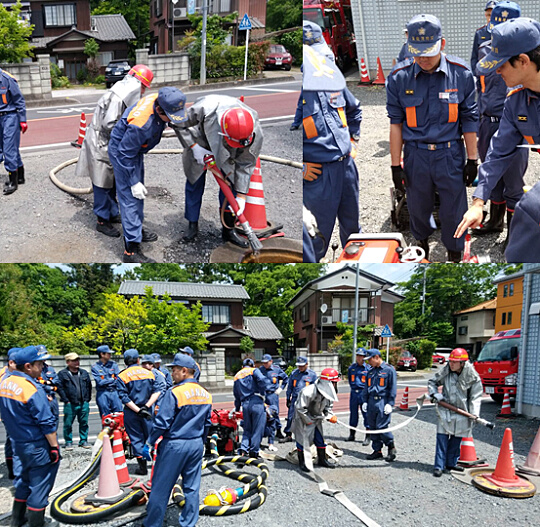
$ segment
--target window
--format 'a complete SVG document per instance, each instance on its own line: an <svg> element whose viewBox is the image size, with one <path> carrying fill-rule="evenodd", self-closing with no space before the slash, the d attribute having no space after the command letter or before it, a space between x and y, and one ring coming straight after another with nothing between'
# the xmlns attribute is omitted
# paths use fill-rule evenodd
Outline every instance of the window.
<svg viewBox="0 0 540 527"><path fill-rule="evenodd" d="M506 313L502 313L502 319L501 323L502 325L506 325L506 315L507 315Z"/></svg>
<svg viewBox="0 0 540 527"><path fill-rule="evenodd" d="M205 322L209 322L215 324L230 324L230 306L226 305L203 305L202 310L202 317Z"/></svg>
<svg viewBox="0 0 540 527"><path fill-rule="evenodd" d="M114 56L113 52L102 52L98 54L97 58L99 65L104 66L108 65L114 58Z"/></svg>
<svg viewBox="0 0 540 527"><path fill-rule="evenodd" d="M256 362L259 361L259 363L262 359L262 357L265 353L265 349L261 348L254 348L252 351L252 353Z"/></svg>
<svg viewBox="0 0 540 527"><path fill-rule="evenodd" d="M514 294L514 283L511 283L509 287L509 296L513 296Z"/></svg>
<svg viewBox="0 0 540 527"><path fill-rule="evenodd" d="M303 323L309 319L310 304L308 301L301 309L301 319Z"/></svg>
<svg viewBox="0 0 540 527"><path fill-rule="evenodd" d="M504 285L503 293L503 297L507 297L508 295L508 285L506 285L508 284Z"/></svg>
<svg viewBox="0 0 540 527"><path fill-rule="evenodd" d="M461 316L460 319L462 321L466 321L468 320L468 316Z"/></svg>
<svg viewBox="0 0 540 527"><path fill-rule="evenodd" d="M55 27L76 25L76 8L75 4L67 4L63 5L49 5L44 7L45 19L45 27Z"/></svg>
<svg viewBox="0 0 540 527"><path fill-rule="evenodd" d="M508 325L512 324L512 312L508 312L507 319L507 321Z"/></svg>
<svg viewBox="0 0 540 527"><path fill-rule="evenodd" d="M231 0L221 0L221 4L220 11L223 13L227 13L227 12L231 11Z"/></svg>
<svg viewBox="0 0 540 527"><path fill-rule="evenodd" d="M458 335L467 335L468 333L468 326L462 326L458 328Z"/></svg>

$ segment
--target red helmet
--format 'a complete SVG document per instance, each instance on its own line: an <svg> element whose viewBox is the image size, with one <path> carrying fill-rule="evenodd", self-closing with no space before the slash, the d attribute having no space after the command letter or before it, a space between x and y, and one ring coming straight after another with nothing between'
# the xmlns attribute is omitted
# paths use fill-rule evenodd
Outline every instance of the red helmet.
<svg viewBox="0 0 540 527"><path fill-rule="evenodd" d="M236 107L226 110L221 119L221 125L222 133L228 145L234 148L248 147L253 143L254 137L254 122L253 117L249 111L240 107Z"/></svg>
<svg viewBox="0 0 540 527"><path fill-rule="evenodd" d="M146 87L149 88L154 76L151 70L147 66L142 64L139 64L132 67L128 73L128 75L132 76L136 78Z"/></svg>
<svg viewBox="0 0 540 527"><path fill-rule="evenodd" d="M333 382L338 382L340 377L339 373L336 369L332 368L326 368L322 370L320 377L321 380L325 380Z"/></svg>
<svg viewBox="0 0 540 527"><path fill-rule="evenodd" d="M457 348L453 350L452 351L449 356L449 361L464 361L462 362L468 361L469 357L467 352L465 349L461 348Z"/></svg>

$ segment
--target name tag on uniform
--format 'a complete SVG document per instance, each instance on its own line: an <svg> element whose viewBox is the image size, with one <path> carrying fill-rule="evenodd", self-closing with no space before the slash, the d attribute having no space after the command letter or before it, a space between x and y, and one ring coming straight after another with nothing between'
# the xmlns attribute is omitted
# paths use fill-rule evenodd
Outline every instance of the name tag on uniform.
<svg viewBox="0 0 540 527"><path fill-rule="evenodd" d="M450 94L446 92L440 92L439 94L439 98L442 99L449 99Z"/></svg>

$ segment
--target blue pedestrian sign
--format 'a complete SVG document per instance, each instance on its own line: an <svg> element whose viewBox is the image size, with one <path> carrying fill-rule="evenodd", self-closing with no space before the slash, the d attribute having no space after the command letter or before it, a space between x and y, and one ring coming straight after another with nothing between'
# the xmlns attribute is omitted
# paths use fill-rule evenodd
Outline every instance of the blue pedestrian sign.
<svg viewBox="0 0 540 527"><path fill-rule="evenodd" d="M392 337L392 333L388 325L385 325L385 326L382 332L381 333L381 337L383 338L387 338Z"/></svg>
<svg viewBox="0 0 540 527"><path fill-rule="evenodd" d="M187 8L188 14L192 15L195 14L195 0L187 0Z"/></svg>
<svg viewBox="0 0 540 527"><path fill-rule="evenodd" d="M241 21L241 22L239 26L239 30L250 30L252 29L252 25L247 13L246 13Z"/></svg>

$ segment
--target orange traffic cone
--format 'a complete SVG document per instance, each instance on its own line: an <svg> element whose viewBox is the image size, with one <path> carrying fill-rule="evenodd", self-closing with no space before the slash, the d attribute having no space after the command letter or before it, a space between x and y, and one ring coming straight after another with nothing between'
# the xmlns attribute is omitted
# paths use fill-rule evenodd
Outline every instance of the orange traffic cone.
<svg viewBox="0 0 540 527"><path fill-rule="evenodd" d="M409 388L410 387L406 386L400 405L398 409L408 411L409 409L408 398Z"/></svg>
<svg viewBox="0 0 540 527"><path fill-rule="evenodd" d="M239 98L240 101L243 102L244 102L244 95L241 95Z"/></svg>
<svg viewBox="0 0 540 527"><path fill-rule="evenodd" d="M481 466L488 466L485 458L483 459L478 458L476 452L473 439L472 437L463 437L461 441L460 451L460 455L458 460L458 464L466 467Z"/></svg>
<svg viewBox="0 0 540 527"><path fill-rule="evenodd" d="M258 157L256 164L256 166L251 177L249 188L246 200L246 204L244 214L251 227L255 232L268 229L269 225L267 220L261 170L260 160Z"/></svg>
<svg viewBox="0 0 540 527"><path fill-rule="evenodd" d="M83 113L82 111L81 116L79 128L79 134L77 140L71 142L71 145L77 148L81 148L85 136L86 130L86 119L84 111Z"/></svg>
<svg viewBox="0 0 540 527"><path fill-rule="evenodd" d="M361 64L360 69L361 77L360 82L358 86L363 85L367 85L371 84L371 81L369 77L369 73L363 58L361 58Z"/></svg>
<svg viewBox="0 0 540 527"><path fill-rule="evenodd" d="M125 456L121 430L115 429L113 433L113 440L112 449L115 465L117 477L120 486L130 486L134 481L134 479L130 477Z"/></svg>
<svg viewBox="0 0 540 527"><path fill-rule="evenodd" d="M373 82L374 85L384 85L385 83L385 79L383 71L381 62L379 57L377 57L377 74L376 78Z"/></svg>
<svg viewBox="0 0 540 527"><path fill-rule="evenodd" d="M504 397L503 402L500 413L495 417L500 418L507 418L516 417L514 416L516 415L512 414L510 402L509 395L507 391L504 392Z"/></svg>
<svg viewBox="0 0 540 527"><path fill-rule="evenodd" d="M524 465L517 465L518 472L520 472L531 475L540 476L540 427L534 440Z"/></svg>

